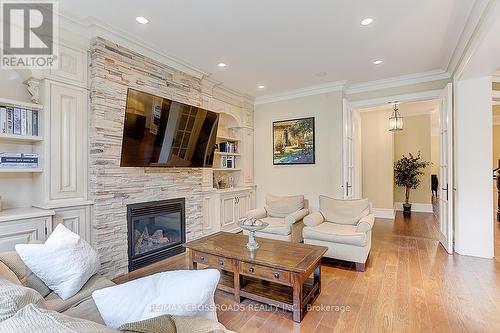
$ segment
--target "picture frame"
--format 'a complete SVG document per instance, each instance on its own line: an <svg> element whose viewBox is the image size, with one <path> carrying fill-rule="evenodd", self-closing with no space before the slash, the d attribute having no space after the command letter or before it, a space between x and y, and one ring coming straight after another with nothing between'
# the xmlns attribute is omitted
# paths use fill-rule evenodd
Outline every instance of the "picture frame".
<svg viewBox="0 0 500 333"><path fill-rule="evenodd" d="M292 165L315 164L315 117L307 117L305 118L300 118L276 121L273 122L273 165Z"/></svg>

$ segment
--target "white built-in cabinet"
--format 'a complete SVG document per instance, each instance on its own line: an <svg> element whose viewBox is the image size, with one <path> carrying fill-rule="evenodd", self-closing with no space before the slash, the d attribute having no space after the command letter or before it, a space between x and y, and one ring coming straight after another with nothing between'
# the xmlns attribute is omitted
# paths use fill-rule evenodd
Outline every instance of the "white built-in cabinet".
<svg viewBox="0 0 500 333"><path fill-rule="evenodd" d="M237 188L208 192L204 194L203 203L203 234L205 235L220 231L233 232L237 232L241 230L237 223L246 216L247 212L255 207L254 187L243 187Z"/></svg>
<svg viewBox="0 0 500 333"><path fill-rule="evenodd" d="M5 251L12 251L17 243L27 243L33 241L44 241L52 230L52 216L56 213L51 210L44 210L30 207L28 208L22 208L10 209L0 212L0 252Z"/></svg>
<svg viewBox="0 0 500 333"><path fill-rule="evenodd" d="M90 219L91 203L88 199L88 157L88 73L88 57L86 48L67 45L59 45L59 68L45 71L33 71L33 78L39 81L40 103L43 107L39 114L39 132L43 135L43 139L34 143L32 148L39 156L41 172L34 173L32 177L31 201L32 207L23 207L8 209L0 212L0 251L13 250L14 244L37 240L43 241L60 222L86 240L91 241L91 223ZM15 172L11 177L20 177Z"/></svg>

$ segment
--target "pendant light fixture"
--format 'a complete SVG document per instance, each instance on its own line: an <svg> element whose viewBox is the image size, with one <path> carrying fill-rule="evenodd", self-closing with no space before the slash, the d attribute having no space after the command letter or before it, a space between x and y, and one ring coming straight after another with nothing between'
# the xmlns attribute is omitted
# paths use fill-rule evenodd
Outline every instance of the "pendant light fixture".
<svg viewBox="0 0 500 333"><path fill-rule="evenodd" d="M389 131L395 132L398 131L402 131L403 129L403 117L400 115L398 107L397 102L394 102L394 108L391 116L389 119Z"/></svg>

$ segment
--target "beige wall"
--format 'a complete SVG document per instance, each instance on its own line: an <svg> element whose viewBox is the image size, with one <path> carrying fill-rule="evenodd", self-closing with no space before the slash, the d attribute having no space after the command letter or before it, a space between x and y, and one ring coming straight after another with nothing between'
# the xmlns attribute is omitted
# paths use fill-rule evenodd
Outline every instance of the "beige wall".
<svg viewBox="0 0 500 333"><path fill-rule="evenodd" d="M431 115L426 115L410 116L404 118L404 130L394 134L394 161L397 161L400 157L409 153L415 155L420 152L422 159L431 162ZM431 190L430 186L431 182L430 178L431 168L429 167L425 169L425 174L421 176L421 183L418 189L411 190L410 199L410 203L420 203L427 204L431 203ZM395 202L405 202L405 189L395 186Z"/></svg>
<svg viewBox="0 0 500 333"><path fill-rule="evenodd" d="M440 161L440 141L439 118L439 109L431 113L431 164L432 162L431 169L431 174L437 174L439 179Z"/></svg>
<svg viewBox="0 0 500 333"><path fill-rule="evenodd" d="M362 162L363 197L368 198L375 208L391 209L394 207L393 200L393 135L388 129L388 120L392 111L377 111L375 112L367 112L361 113Z"/></svg>
<svg viewBox="0 0 500 333"><path fill-rule="evenodd" d="M255 145L254 163L255 169L255 182L257 186L257 207L263 206L266 192L281 195L304 194L312 207L318 207L318 196L321 194L340 198L342 194L341 186L342 180L342 91L334 92L270 103L255 106L254 121L255 137L254 141ZM273 165L272 128L272 122L303 117L315 117L315 149L316 163L312 165L300 165L278 166Z"/></svg>

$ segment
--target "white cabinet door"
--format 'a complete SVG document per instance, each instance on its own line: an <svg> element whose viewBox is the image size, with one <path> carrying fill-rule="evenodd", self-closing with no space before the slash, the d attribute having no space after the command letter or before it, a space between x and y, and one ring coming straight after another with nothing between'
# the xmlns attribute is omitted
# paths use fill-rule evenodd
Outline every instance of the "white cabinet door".
<svg viewBox="0 0 500 333"><path fill-rule="evenodd" d="M237 209L238 214L237 217L236 222L245 217L247 213L250 209L251 196L250 192L246 192L248 193L243 193L238 195L236 199Z"/></svg>
<svg viewBox="0 0 500 333"><path fill-rule="evenodd" d="M236 200L234 196L225 196L221 198L221 229L226 231L234 228L236 219Z"/></svg>
<svg viewBox="0 0 500 333"><path fill-rule="evenodd" d="M217 210L215 206L216 198L212 194L208 194L203 197L202 207L203 219L203 235L207 235L219 231L218 220L215 215Z"/></svg>
<svg viewBox="0 0 500 333"><path fill-rule="evenodd" d="M253 130L249 129L245 129L243 133L243 149L242 153L243 163L243 180L245 184L254 184L254 156L253 158L254 150L254 137Z"/></svg>
<svg viewBox="0 0 500 333"><path fill-rule="evenodd" d="M24 219L5 222L0 223L0 251L13 251L16 244L25 244L34 240L46 241L46 233L50 231L51 217L44 217L42 218Z"/></svg>
<svg viewBox="0 0 500 333"><path fill-rule="evenodd" d="M79 207L71 207L55 209L56 214L53 218L53 229L60 223L61 223L70 230L78 234L85 240L90 243L91 242L90 217L90 206L81 206Z"/></svg>
<svg viewBox="0 0 500 333"><path fill-rule="evenodd" d="M51 201L85 200L87 189L87 126L83 126L87 121L87 113L86 109L87 101L87 91L83 89L51 83L50 88L50 156L46 156L50 161L49 197Z"/></svg>

